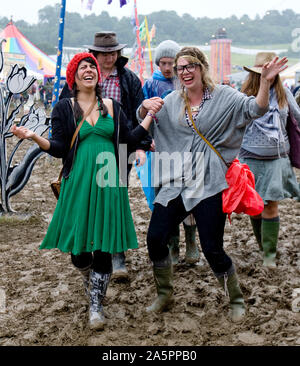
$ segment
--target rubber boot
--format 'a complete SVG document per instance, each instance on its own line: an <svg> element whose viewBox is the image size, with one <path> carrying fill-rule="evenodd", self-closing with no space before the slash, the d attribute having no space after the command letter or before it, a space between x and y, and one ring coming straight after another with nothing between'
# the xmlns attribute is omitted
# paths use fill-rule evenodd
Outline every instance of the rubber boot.
<svg viewBox="0 0 300 366"><path fill-rule="evenodd" d="M279 217L272 219L262 219L262 236L263 258L263 265L270 268L276 268L276 253L278 240L280 223L279 221Z"/></svg>
<svg viewBox="0 0 300 366"><path fill-rule="evenodd" d="M237 275L234 269L230 270L221 277L219 275L217 278L219 282L225 291L225 295L228 295L230 300L230 317L233 322L239 322L243 320L245 313L245 306L242 292L240 288Z"/></svg>
<svg viewBox="0 0 300 366"><path fill-rule="evenodd" d="M150 306L145 309L149 313L153 312L157 313L161 312L165 310L174 302L173 295L173 268L170 255L163 261L159 262L153 262L153 273L158 296Z"/></svg>
<svg viewBox="0 0 300 366"><path fill-rule="evenodd" d="M102 330L104 327L106 322L105 317L103 311L102 302L106 294L107 288L110 280L111 274L105 274L96 272L92 270L90 274L90 300L89 317L89 321L90 329L97 330Z"/></svg>
<svg viewBox="0 0 300 366"><path fill-rule="evenodd" d="M173 231L170 236L168 243L169 251L173 265L177 265L179 262L179 251L180 253L179 246L179 231L180 233L179 224Z"/></svg>
<svg viewBox="0 0 300 366"><path fill-rule="evenodd" d="M90 278L91 266L87 266L89 267L81 268L76 268L80 271L82 278L83 282L84 290L86 296L89 296L89 290Z"/></svg>
<svg viewBox="0 0 300 366"><path fill-rule="evenodd" d="M200 257L200 253L196 242L196 225L186 225L184 222L183 224L185 232L186 247L185 262L188 264L194 264L199 261Z"/></svg>
<svg viewBox="0 0 300 366"><path fill-rule="evenodd" d="M128 272L125 263L125 253L123 252L119 253L117 253L112 256L113 274L113 278L118 279L124 279L128 278Z"/></svg>
<svg viewBox="0 0 300 366"><path fill-rule="evenodd" d="M172 262L173 265L177 265L179 262L179 236L172 236L169 240L168 245Z"/></svg>
<svg viewBox="0 0 300 366"><path fill-rule="evenodd" d="M252 219L254 218L250 217L250 220L255 237L259 246L259 248L261 252L263 251L261 234L262 220L261 218L257 219Z"/></svg>

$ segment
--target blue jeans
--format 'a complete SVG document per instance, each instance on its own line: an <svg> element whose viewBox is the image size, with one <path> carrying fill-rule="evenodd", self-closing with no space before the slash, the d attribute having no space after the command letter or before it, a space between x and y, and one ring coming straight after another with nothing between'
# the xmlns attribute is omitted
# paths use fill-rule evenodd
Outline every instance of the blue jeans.
<svg viewBox="0 0 300 366"><path fill-rule="evenodd" d="M191 212L194 216L199 234L200 241L203 253L214 273L222 274L228 271L232 265L232 260L225 252L223 248L223 240L226 217L222 209L222 192L202 201L189 212L186 211L182 200L181 195L169 202L167 208L159 204L155 204L151 218L147 236L147 244L150 258L153 262L157 261L161 261L168 256L169 252L168 243L168 239L170 232L175 225L179 225Z"/></svg>

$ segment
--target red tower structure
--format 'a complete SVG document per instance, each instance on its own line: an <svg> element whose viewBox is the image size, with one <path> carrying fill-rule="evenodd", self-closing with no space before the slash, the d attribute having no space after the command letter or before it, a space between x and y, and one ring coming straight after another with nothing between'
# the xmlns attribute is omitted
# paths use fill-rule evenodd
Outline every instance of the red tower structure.
<svg viewBox="0 0 300 366"><path fill-rule="evenodd" d="M217 32L214 39L211 40L210 45L211 43L210 59L211 75L213 79L216 83L223 84L229 84L230 80L231 68L231 46L232 40L228 39L225 28L220 28Z"/></svg>

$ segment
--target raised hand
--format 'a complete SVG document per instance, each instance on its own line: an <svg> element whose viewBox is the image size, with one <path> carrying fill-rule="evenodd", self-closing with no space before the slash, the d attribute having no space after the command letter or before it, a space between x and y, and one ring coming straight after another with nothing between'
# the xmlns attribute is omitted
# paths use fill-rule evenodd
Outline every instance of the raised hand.
<svg viewBox="0 0 300 366"><path fill-rule="evenodd" d="M286 64L289 60L285 57L280 60L278 56L271 61L263 65L261 73L261 77L267 80L267 81L271 81L281 72L288 68Z"/></svg>

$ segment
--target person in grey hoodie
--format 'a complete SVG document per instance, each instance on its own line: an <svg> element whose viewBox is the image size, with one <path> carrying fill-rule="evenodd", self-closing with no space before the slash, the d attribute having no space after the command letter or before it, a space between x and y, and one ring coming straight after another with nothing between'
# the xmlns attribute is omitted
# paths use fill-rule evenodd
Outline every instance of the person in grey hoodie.
<svg viewBox="0 0 300 366"><path fill-rule="evenodd" d="M270 105L268 113L254 121L251 125L247 126L239 156L241 161L249 166L255 177L256 185L256 190L264 200L264 210L261 215L250 218L254 234L261 250L263 253L263 265L267 267L276 268L276 255L280 224L279 212L278 205L280 201L286 198L300 198L300 190L288 155L290 151L290 147L289 140L286 128L288 114L292 113L294 117L298 122L300 127L300 109L292 93L288 88L284 88L278 75L271 80L271 86L269 103ZM256 55L255 66L251 68L244 67L249 73L248 77L242 86L241 91L249 96L253 95L256 96L258 92L262 69L262 65L272 60L276 55L274 52L260 52Z"/></svg>
<svg viewBox="0 0 300 366"><path fill-rule="evenodd" d="M176 84L178 80L174 73L173 65L176 54L180 51L180 46L175 42L171 40L165 40L156 47L154 60L159 69L155 71L150 79L146 80L143 89L145 100L154 97L160 97L163 99L176 88ZM183 225L185 234L186 249L185 254L185 263L190 264L194 264L198 262L200 258L200 253L196 241L196 226L195 221L192 215L190 215L183 221ZM179 258L180 250L179 246L180 236L180 228L177 224L171 231L168 244L173 264L176 265L179 263ZM152 152L148 151L147 153L147 159L152 159ZM149 165L145 164L139 169L144 170ZM151 204L149 208L153 209L153 204Z"/></svg>
<svg viewBox="0 0 300 366"><path fill-rule="evenodd" d="M278 60L278 58L263 66L261 76L259 92L256 97L249 97L228 86L214 84L209 75L209 65L204 53L195 47L184 47L175 57L175 71L182 86L181 90L172 92L163 100L157 97L143 101L136 114L141 120L148 114L154 114L155 121L150 128L156 147L156 159L162 159L156 166L160 166L168 156L173 169L161 168L158 173L158 182L159 190L155 200L147 236L147 244L150 258L153 264L153 273L158 295L151 306L147 307L148 312L160 312L168 308L174 300L173 291L173 269L167 244L168 234L171 228L183 221L190 213L194 215L199 234L202 251L216 277L229 296L230 302L230 314L232 321L241 321L245 314L245 306L236 271L231 259L223 249L223 239L226 217L222 209L222 191L228 187L225 176L228 167L197 133L186 110L191 109L195 126L221 154L229 165L238 155L246 125L268 112L270 82L279 72L285 70L287 59Z"/></svg>

